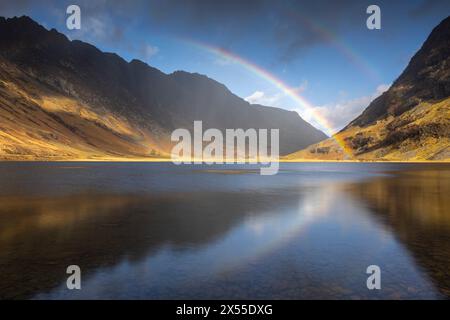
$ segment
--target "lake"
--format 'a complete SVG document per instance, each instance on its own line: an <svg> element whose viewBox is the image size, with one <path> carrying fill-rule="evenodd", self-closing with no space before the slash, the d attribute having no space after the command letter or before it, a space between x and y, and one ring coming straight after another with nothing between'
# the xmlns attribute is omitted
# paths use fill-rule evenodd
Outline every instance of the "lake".
<svg viewBox="0 0 450 320"><path fill-rule="evenodd" d="M244 165L210 166L195 165L178 166L168 163L10 163L0 163L0 298L7 299L449 299L450 292L450 164L340 163L283 163L277 176L260 176L258 168ZM66 269L70 264L81 267L82 290L68 290ZM378 265L381 271L381 290L368 290L366 283L368 276L366 270L369 265Z"/></svg>

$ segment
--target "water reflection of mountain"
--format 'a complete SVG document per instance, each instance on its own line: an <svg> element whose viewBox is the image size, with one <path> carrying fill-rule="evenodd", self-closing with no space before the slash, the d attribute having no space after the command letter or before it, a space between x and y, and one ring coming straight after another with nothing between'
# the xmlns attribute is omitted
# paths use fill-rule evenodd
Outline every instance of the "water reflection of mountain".
<svg viewBox="0 0 450 320"><path fill-rule="evenodd" d="M411 171L399 172L396 178L382 177L371 180L363 184L359 184L349 188L351 193L361 199L382 222L388 226L398 238L408 249L419 265L424 269L440 292L450 298L450 279L449 275L450 263L450 168L430 169L419 171Z"/></svg>
<svg viewBox="0 0 450 320"><path fill-rule="evenodd" d="M180 250L205 245L222 236L246 217L285 207L298 205L299 193L269 194L247 192L243 193L211 193L184 193L155 196L129 196L83 195L54 198L12 199L3 198L0 210L0 267L2 273L0 279L0 298L7 299L31 298L35 293L48 291L62 283L67 277L65 272L68 265L75 264L82 266L83 277L101 267L116 265L122 260L138 261L153 251L168 245Z"/></svg>

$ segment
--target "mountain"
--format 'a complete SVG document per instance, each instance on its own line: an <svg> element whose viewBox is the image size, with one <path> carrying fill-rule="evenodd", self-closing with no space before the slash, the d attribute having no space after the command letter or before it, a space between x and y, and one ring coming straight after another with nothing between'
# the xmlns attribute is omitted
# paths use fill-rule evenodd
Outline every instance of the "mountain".
<svg viewBox="0 0 450 320"><path fill-rule="evenodd" d="M287 154L327 138L325 134L304 121L297 113L275 108L249 104L229 91L225 86L205 76L180 71L166 74L138 60L126 61L115 54L102 52L90 44L75 40L71 41L64 35L53 29L49 31L26 16L8 19L0 18L0 159L56 160L61 159L117 159L167 156L171 151L170 133L177 128L192 128L194 120L203 120L203 129L212 128L224 129L229 128L280 128L280 154Z"/></svg>
<svg viewBox="0 0 450 320"><path fill-rule="evenodd" d="M389 89L369 105L362 114L350 123L334 137L287 156L287 159L348 159L352 158L366 160L450 160L450 16L439 24L432 32L421 48L414 56L405 70Z"/></svg>

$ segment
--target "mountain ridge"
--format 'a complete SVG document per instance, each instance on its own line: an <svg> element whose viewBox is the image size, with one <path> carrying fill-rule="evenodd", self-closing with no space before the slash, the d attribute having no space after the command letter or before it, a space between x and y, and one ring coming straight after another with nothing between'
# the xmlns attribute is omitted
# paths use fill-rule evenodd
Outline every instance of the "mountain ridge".
<svg viewBox="0 0 450 320"><path fill-rule="evenodd" d="M450 17L448 17L432 30L429 36L422 46L411 59L406 68L398 78L397 78L390 88L405 87L396 89L401 92L391 92L394 90L389 90L376 99L366 108L362 114L348 124L342 131L349 127L357 125L362 126L372 123L384 116L391 115L397 116L411 109L419 104L420 100L439 100L450 96L449 67L444 68L443 65L448 65L448 58L450 55ZM395 100L399 95L402 99L415 98L404 105ZM431 92L428 87L432 87Z"/></svg>
<svg viewBox="0 0 450 320"><path fill-rule="evenodd" d="M177 128L192 129L193 120L202 120L205 128L253 128L280 128L280 153L287 154L323 139L327 136L305 121L295 112L257 105L252 105L235 95L224 85L203 75L181 71L166 74L142 61L135 59L128 62L116 54L103 52L93 45L77 40L71 40L54 29L49 31L30 18L24 17L0 18L0 127L1 159L95 159L120 157L146 157L150 155L168 155L171 149L170 132Z"/></svg>
<svg viewBox="0 0 450 320"><path fill-rule="evenodd" d="M368 107L355 119L331 138L313 145L287 156L287 160L302 159L329 160L390 160L397 161L450 160L450 15L434 28L422 46L412 58L408 65L387 91L370 103Z"/></svg>

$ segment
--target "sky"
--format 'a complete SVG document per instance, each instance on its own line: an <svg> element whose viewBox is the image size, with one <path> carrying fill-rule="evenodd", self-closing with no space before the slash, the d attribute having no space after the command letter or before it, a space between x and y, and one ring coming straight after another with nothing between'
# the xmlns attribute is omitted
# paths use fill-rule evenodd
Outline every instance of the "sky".
<svg viewBox="0 0 450 320"><path fill-rule="evenodd" d="M181 70L203 74L224 84L235 94L250 102L297 111L304 119L328 134L336 132L361 113L371 101L389 88L436 25L450 14L450 1L446 0L316 0L312 1L296 0L138 0L134 1L104 0L0 0L0 16L8 17L28 15L48 29L55 28L70 38L89 42L106 52L115 52L127 60L139 59L166 73ZM66 9L73 3L81 8L81 30L69 30L66 25ZM369 30L366 25L368 5L377 4L381 10L381 30Z"/></svg>

